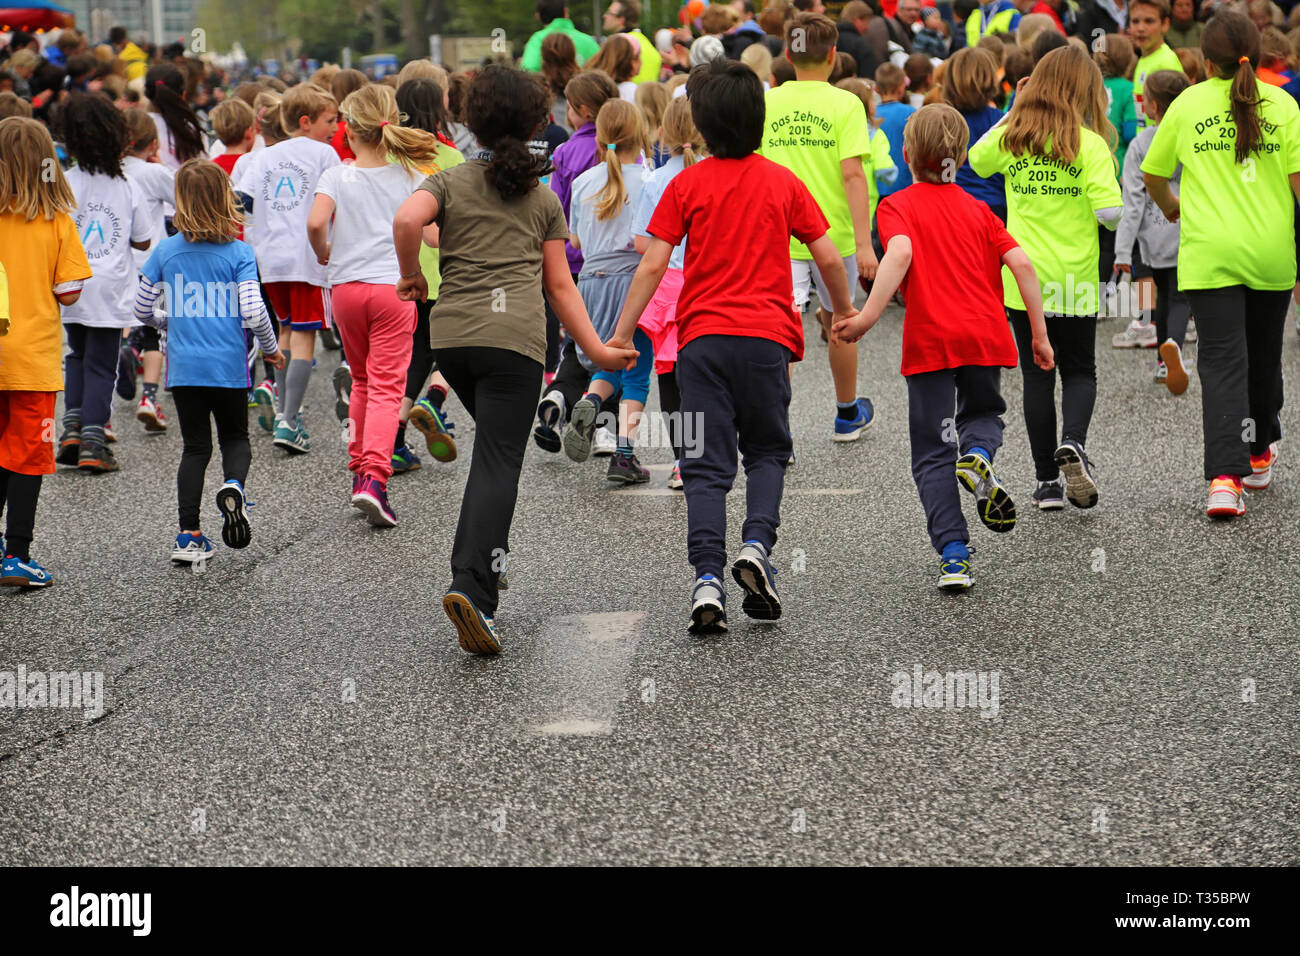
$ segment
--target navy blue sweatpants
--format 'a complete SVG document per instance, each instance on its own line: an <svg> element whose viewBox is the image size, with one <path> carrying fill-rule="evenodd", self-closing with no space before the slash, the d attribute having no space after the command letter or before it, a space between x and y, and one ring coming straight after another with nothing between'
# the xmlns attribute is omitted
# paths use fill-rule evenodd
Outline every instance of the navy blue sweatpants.
<svg viewBox="0 0 1300 956"><path fill-rule="evenodd" d="M737 451L743 456L747 484L747 514L740 541L757 540L770 552L775 546L785 471L793 445L787 422L791 392L788 368L793 353L780 343L762 338L714 335L695 338L678 352L676 375L680 392L684 434L688 422L697 439L685 445L680 465L687 506L689 559L698 575L711 574L721 577L726 560L726 497L737 473Z"/></svg>

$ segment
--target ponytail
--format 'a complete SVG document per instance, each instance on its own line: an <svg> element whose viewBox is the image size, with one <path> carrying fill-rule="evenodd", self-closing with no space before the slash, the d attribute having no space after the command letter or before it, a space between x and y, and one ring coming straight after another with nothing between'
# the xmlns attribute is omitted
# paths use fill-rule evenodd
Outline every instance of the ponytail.
<svg viewBox="0 0 1300 956"><path fill-rule="evenodd" d="M1232 77L1230 92L1231 111L1237 130L1235 141L1235 160L1239 164L1258 148L1262 135L1259 117L1260 100L1255 72L1248 57L1243 55L1239 60L1236 72Z"/></svg>
<svg viewBox="0 0 1300 956"><path fill-rule="evenodd" d="M1260 55L1260 37L1258 29L1250 19L1238 13L1223 12L1217 14L1206 24L1202 39L1202 48L1205 58L1217 75L1230 80L1230 100L1231 112L1236 129L1235 146L1235 160L1239 164L1260 147L1263 138L1259 110L1261 101L1255 67Z"/></svg>
<svg viewBox="0 0 1300 956"><path fill-rule="evenodd" d="M533 153L526 144L549 114L550 105L548 92L527 74L504 64L490 64L478 72L470 83L464 103L467 125L484 149L490 152L489 165L485 172L487 183L497 190L502 200L509 200L526 194L540 184L540 177L550 172L552 165L546 156Z"/></svg>
<svg viewBox="0 0 1300 956"><path fill-rule="evenodd" d="M595 198L597 221L606 221L617 217L628 200L627 190L621 170L621 163L617 154L620 149L639 148L648 154L650 148L646 135L643 114L636 106L620 98L607 101L601 108L596 119L596 132L597 148L602 151L607 174L606 182Z"/></svg>
<svg viewBox="0 0 1300 956"><path fill-rule="evenodd" d="M684 168L688 168L698 162L698 158L695 153L693 145L688 142L682 144L681 149L683 160L683 164Z"/></svg>
<svg viewBox="0 0 1300 956"><path fill-rule="evenodd" d="M428 172L437 172L435 161L439 148L439 143L433 134L424 130L400 125L404 118L398 111L395 94L392 88L381 84L370 84L348 95L339 107L347 123L347 134L359 142L379 147L406 170L418 169Z"/></svg>
<svg viewBox="0 0 1300 956"><path fill-rule="evenodd" d="M703 158L700 154L706 151L703 139L692 119L689 102L686 97L679 97L671 101L663 116L662 125L663 145L674 154L681 154L684 167L690 167Z"/></svg>
<svg viewBox="0 0 1300 956"><path fill-rule="evenodd" d="M617 217L627 201L627 193L615 144L610 144L605 150L604 161L607 175L605 184L595 198L596 205L595 210L598 221L606 221Z"/></svg>
<svg viewBox="0 0 1300 956"><path fill-rule="evenodd" d="M181 162L204 155L205 145L202 130L196 115L182 96L186 85L179 69L172 64L164 63L151 68L145 76L145 94L162 117L171 135L171 146L176 158Z"/></svg>

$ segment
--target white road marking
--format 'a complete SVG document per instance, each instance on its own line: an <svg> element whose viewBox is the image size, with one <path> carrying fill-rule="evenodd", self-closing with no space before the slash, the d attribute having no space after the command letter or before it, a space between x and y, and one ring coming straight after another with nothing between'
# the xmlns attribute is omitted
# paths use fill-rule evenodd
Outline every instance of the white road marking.
<svg viewBox="0 0 1300 956"><path fill-rule="evenodd" d="M612 734L615 712L632 690L629 676L641 625L646 616L644 611L618 611L562 617L545 626L539 642L543 671L549 677L542 696L553 709L530 727L534 733L551 736L602 736Z"/></svg>

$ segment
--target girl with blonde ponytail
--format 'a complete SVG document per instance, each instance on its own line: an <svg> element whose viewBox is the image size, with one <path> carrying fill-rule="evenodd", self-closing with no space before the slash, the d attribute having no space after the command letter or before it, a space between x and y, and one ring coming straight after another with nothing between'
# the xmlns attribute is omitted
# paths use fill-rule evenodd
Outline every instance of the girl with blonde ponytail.
<svg viewBox="0 0 1300 956"><path fill-rule="evenodd" d="M662 412L668 421L677 463L668 479L668 487L675 490L683 489L679 466L682 453L680 420L681 398L675 375L677 348L676 309L684 278L685 241L673 249L665 275L638 323L638 328L647 334L652 344ZM644 254L650 243L648 226L654 211L672 179L707 155L704 141L692 119L689 101L683 96L671 101L664 115L658 138L670 155L664 166L645 174L640 198L633 219L634 242L638 253Z"/></svg>
<svg viewBox="0 0 1300 956"><path fill-rule="evenodd" d="M399 271L391 226L400 208L432 168L440 144L432 133L402 126L393 89L374 83L349 94L339 109L347 124L347 142L356 157L356 164L331 167L320 176L308 222L308 237L320 263L326 265L333 312L352 377L349 417L349 468L353 475L352 504L366 514L372 525L395 527L397 518L387 499L387 483L393 472L392 456L411 355L416 315L414 303L397 298Z"/></svg>

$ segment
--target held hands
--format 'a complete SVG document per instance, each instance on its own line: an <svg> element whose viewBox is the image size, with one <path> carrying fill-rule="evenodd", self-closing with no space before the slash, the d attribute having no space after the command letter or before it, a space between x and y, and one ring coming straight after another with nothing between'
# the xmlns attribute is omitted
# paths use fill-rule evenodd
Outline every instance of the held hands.
<svg viewBox="0 0 1300 956"><path fill-rule="evenodd" d="M865 307L861 312L856 312L851 309L845 312L836 312L831 318L831 336L832 342L838 345L853 344L860 340L865 333L870 330L879 319L879 315L869 316Z"/></svg>
<svg viewBox="0 0 1300 956"><path fill-rule="evenodd" d="M1054 353L1047 336L1036 337L1032 341L1033 356L1036 365L1045 372L1054 369Z"/></svg>
<svg viewBox="0 0 1300 956"><path fill-rule="evenodd" d="M1130 264L1115 263L1114 267L1115 273L1131 274L1132 268Z"/></svg>
<svg viewBox="0 0 1300 956"><path fill-rule="evenodd" d="M270 355L264 355L265 361L274 368L282 370L285 366L285 358L284 353L278 349Z"/></svg>
<svg viewBox="0 0 1300 956"><path fill-rule="evenodd" d="M423 302L427 301L428 289L427 281L421 271L416 276L409 278L400 278L395 287L398 298L403 301L414 301Z"/></svg>
<svg viewBox="0 0 1300 956"><path fill-rule="evenodd" d="M598 354L593 354L589 357L603 369L610 372L629 370L635 367L639 353L632 346L631 340L614 336L602 345L602 352Z"/></svg>

